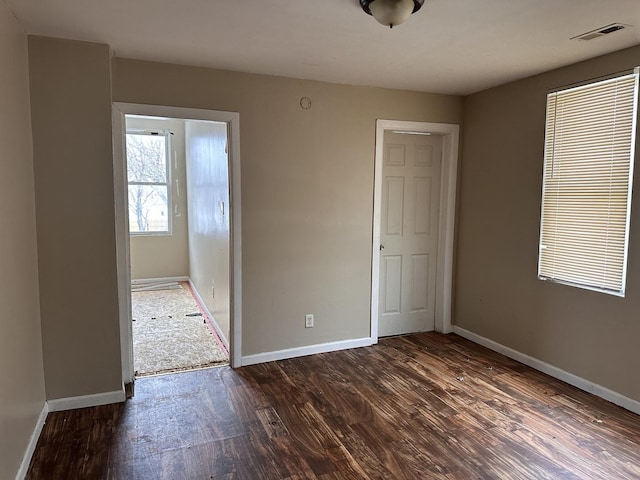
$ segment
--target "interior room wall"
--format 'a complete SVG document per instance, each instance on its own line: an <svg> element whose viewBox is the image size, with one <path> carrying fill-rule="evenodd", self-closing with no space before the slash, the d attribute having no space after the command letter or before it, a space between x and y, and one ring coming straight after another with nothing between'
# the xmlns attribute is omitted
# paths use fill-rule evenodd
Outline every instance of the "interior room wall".
<svg viewBox="0 0 640 480"><path fill-rule="evenodd" d="M0 478L15 478L36 423L45 403L45 387L43 367L39 303L32 142L30 110L27 37L4 2L0 2L0 101L0 215L1 232L0 237L0 304L2 308L0 321Z"/></svg>
<svg viewBox="0 0 640 480"><path fill-rule="evenodd" d="M190 278L198 293L213 316L227 346L229 348L230 314L230 280L229 263L230 243L229 200L229 174L227 148L227 125L223 123L195 121L185 121L185 128L188 189L189 221L189 250Z"/></svg>
<svg viewBox="0 0 640 480"><path fill-rule="evenodd" d="M142 279L176 277L185 277L189 275L187 189L185 159L184 121L180 119L169 119L128 117L126 121L127 128L140 129L170 129L171 155L172 205L170 209L172 217L172 233L168 235L134 235L130 236L131 268L131 279Z"/></svg>
<svg viewBox="0 0 640 480"><path fill-rule="evenodd" d="M108 45L33 36L29 36L29 57L36 205L39 277L43 346L47 399L54 399L100 393L122 391L121 357L119 337L115 231L111 112L110 51Z"/></svg>
<svg viewBox="0 0 640 480"><path fill-rule="evenodd" d="M635 188L632 210L628 264L627 291L625 298L537 280L537 265L542 183L545 106L547 90L628 69L640 64L640 46L590 60L469 96L465 101L464 130L461 172L456 284L455 324L463 328L631 398L640 401L640 386L635 371L640 362L638 343L640 336L640 194ZM635 185L640 185L639 171L636 165Z"/></svg>
<svg viewBox="0 0 640 480"><path fill-rule="evenodd" d="M462 101L460 97L344 85L114 58L114 101L178 106L240 112L242 207L243 356L328 342L370 337L370 293L375 120L381 119L460 123L462 118ZM315 314L315 328L304 329L304 315ZM310 98L310 109L301 108L301 97Z"/></svg>

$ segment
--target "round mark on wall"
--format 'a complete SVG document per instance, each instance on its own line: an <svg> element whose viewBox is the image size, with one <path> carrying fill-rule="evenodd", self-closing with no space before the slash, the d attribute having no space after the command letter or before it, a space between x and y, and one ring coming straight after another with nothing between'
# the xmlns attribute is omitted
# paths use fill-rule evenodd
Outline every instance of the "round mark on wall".
<svg viewBox="0 0 640 480"><path fill-rule="evenodd" d="M301 97L300 101L300 105L302 109L310 109L312 103L310 98L306 97Z"/></svg>

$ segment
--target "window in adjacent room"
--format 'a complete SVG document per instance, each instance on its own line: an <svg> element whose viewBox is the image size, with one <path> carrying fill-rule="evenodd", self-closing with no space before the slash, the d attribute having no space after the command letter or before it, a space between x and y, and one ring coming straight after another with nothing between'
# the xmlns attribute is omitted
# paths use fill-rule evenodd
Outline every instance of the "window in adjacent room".
<svg viewBox="0 0 640 480"><path fill-rule="evenodd" d="M170 131L128 131L126 135L126 148L128 183L129 213L129 225L131 234L171 234L170 187L170 176L169 145Z"/></svg>
<svg viewBox="0 0 640 480"><path fill-rule="evenodd" d="M621 296L625 293L626 270L638 95L638 68L634 72L576 87L559 90L548 94L547 99L543 189L538 274L538 278Z"/></svg>

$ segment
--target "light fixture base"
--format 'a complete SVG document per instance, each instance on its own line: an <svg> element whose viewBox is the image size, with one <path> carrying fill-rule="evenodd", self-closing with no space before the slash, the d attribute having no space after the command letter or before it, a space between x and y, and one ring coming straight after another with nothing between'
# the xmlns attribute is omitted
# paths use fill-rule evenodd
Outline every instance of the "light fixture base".
<svg viewBox="0 0 640 480"><path fill-rule="evenodd" d="M413 8L410 14L407 11L405 16L395 23L387 19L382 19L374 12L370 8L373 3L377 2L384 3L387 9L395 7L392 3L402 1L400 0L360 0L360 4L363 10L368 14L374 17L378 22L388 26L392 29L394 25L401 23L406 20L407 16L416 12L422 7L426 0L411 0L413 3Z"/></svg>

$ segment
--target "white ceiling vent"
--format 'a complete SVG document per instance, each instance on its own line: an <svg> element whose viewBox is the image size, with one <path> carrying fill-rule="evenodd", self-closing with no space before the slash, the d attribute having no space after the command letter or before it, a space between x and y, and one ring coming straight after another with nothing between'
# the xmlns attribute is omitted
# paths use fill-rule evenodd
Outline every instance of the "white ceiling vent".
<svg viewBox="0 0 640 480"><path fill-rule="evenodd" d="M571 40L577 39L578 40L590 40L607 35L612 33L623 29L630 26L620 23L614 23L576 36L571 38Z"/></svg>

